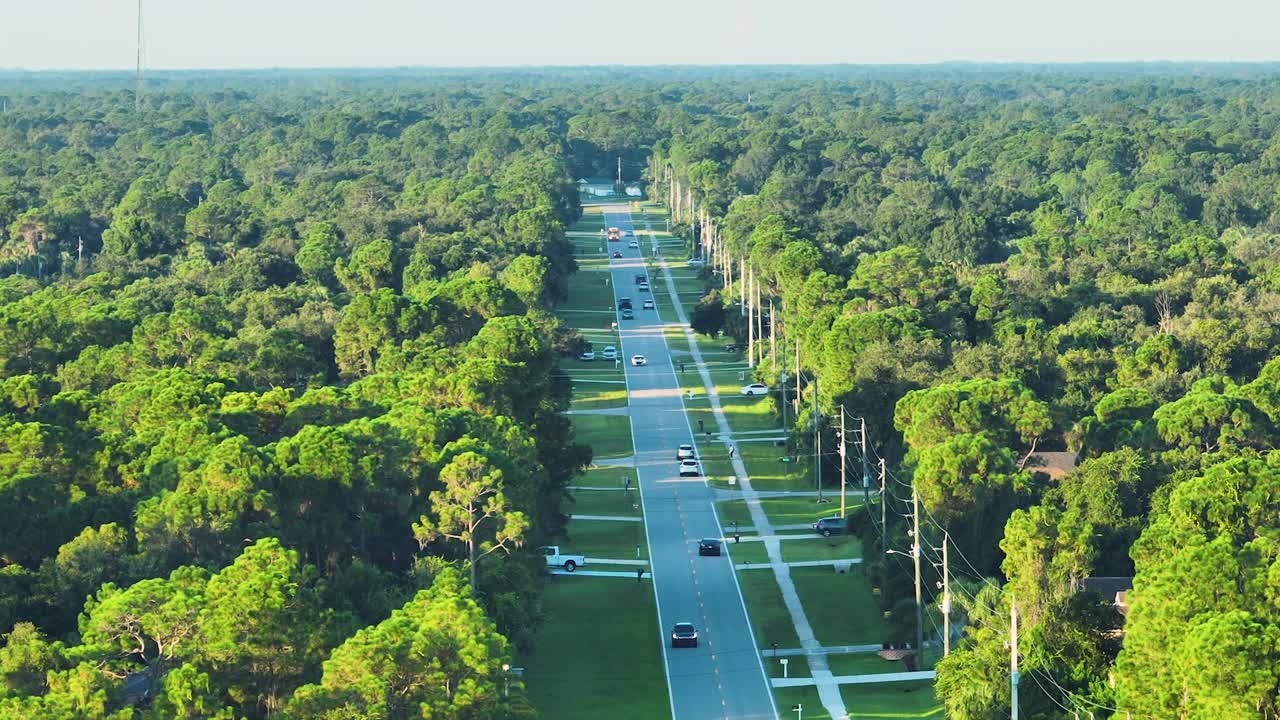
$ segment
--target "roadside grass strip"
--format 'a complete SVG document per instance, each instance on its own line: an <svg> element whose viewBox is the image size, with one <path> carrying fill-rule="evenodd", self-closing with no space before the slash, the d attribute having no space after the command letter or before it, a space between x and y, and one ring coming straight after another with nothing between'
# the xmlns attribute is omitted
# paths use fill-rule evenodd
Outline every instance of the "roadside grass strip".
<svg viewBox="0 0 1280 720"><path fill-rule="evenodd" d="M806 687L774 688L774 694L777 705L780 710L784 708L789 710L797 705L801 706L803 720L832 720L830 713L824 708L815 685ZM787 713L783 713L782 717L794 716L796 712L792 710ZM845 720L843 717L837 720ZM846 708L848 704L846 699Z"/></svg>
<svg viewBox="0 0 1280 720"><path fill-rule="evenodd" d="M571 415L569 418L574 430L574 440L579 443L590 445L594 453L593 457L598 459L626 457L633 454L629 417L624 416L606 415Z"/></svg>
<svg viewBox="0 0 1280 720"><path fill-rule="evenodd" d="M634 487L629 491L620 488L616 490L584 491L572 493L573 501L565 504L564 512L574 515L616 516L620 517L639 518L643 515L638 494Z"/></svg>
<svg viewBox="0 0 1280 720"><path fill-rule="evenodd" d="M799 645L799 640L773 573L738 571L738 580L748 611L748 616L753 626L758 645L767 657L770 646L775 642L780 647L794 647ZM730 548L729 556L737 563L736 548Z"/></svg>
<svg viewBox="0 0 1280 720"><path fill-rule="evenodd" d="M816 638L822 645L845 645L881 643L887 638L888 630L869 582L860 565L853 565L846 574L837 574L831 568L813 567L791 568L791 576Z"/></svg>
<svg viewBox="0 0 1280 720"><path fill-rule="evenodd" d="M867 720L933 718L942 718L944 708L937 698L932 682L904 682L895 683L844 685L840 688L848 713L849 720Z"/></svg>
<svg viewBox="0 0 1280 720"><path fill-rule="evenodd" d="M621 490L626 486L626 480L630 480L630 487L634 490L636 486L636 472L633 468L623 467L592 467L585 471L581 477L574 481L572 485L602 488L606 487Z"/></svg>
<svg viewBox="0 0 1280 720"><path fill-rule="evenodd" d="M778 525L801 523L812 523L824 517L839 516L838 489L826 496L832 502L816 503L817 497L803 495L791 497L767 497L758 499L759 505L769 519L771 524ZM736 521L742 526L750 526L752 522L746 500L725 500L720 503L719 510L721 518L726 522ZM861 507L863 499L861 493L848 492L847 505L849 514L853 514L854 510Z"/></svg>
<svg viewBox="0 0 1280 720"><path fill-rule="evenodd" d="M593 563L593 559L636 560L648 560L648 555L643 523L618 522L599 520L586 520L574 519L569 522L565 533L550 544L559 545L564 553L585 555L587 562L585 569L605 570L617 568L599 566ZM640 558L636 552L636 546L640 546Z"/></svg>
<svg viewBox="0 0 1280 720"><path fill-rule="evenodd" d="M623 381L590 380L582 378L574 378L572 391L571 410L590 410L626 407L628 403L626 387ZM605 384L615 386L609 388Z"/></svg>
<svg viewBox="0 0 1280 720"><path fill-rule="evenodd" d="M610 577L555 577L545 585L541 604L546 618L536 638L534 652L516 655L515 664L525 668L524 682L529 699L543 717L564 720L594 720L605 717L615 720L663 720L671 717L654 594L649 590L638 593L630 582Z"/></svg>
<svg viewBox="0 0 1280 720"><path fill-rule="evenodd" d="M827 655L829 667L833 675L838 676L908 672L905 662L900 660L892 661L886 660L875 653L852 653L840 655Z"/></svg>

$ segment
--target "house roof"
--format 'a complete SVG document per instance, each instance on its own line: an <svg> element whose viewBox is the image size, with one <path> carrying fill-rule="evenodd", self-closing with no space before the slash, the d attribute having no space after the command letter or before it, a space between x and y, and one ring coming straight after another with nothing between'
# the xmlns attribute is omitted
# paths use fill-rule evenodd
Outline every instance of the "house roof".
<svg viewBox="0 0 1280 720"><path fill-rule="evenodd" d="M1133 588L1133 577L1121 577L1103 576L1101 577L1088 577L1080 580L1080 590L1085 590L1097 593L1120 608L1123 615L1127 609L1127 592Z"/></svg>

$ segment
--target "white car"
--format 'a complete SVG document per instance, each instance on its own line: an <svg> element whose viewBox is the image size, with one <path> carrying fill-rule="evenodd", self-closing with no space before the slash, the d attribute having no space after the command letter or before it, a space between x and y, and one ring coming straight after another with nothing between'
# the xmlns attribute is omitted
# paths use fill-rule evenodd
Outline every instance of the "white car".
<svg viewBox="0 0 1280 720"><path fill-rule="evenodd" d="M647 359L644 355L638 354L631 357L631 364L634 366L643 366L647 364Z"/></svg>
<svg viewBox="0 0 1280 720"><path fill-rule="evenodd" d="M655 309L655 305L653 299L647 299L643 301L643 309L647 310L651 310Z"/></svg>
<svg viewBox="0 0 1280 720"><path fill-rule="evenodd" d="M637 241L631 241L627 244L629 248L638 248L639 246Z"/></svg>
<svg viewBox="0 0 1280 720"><path fill-rule="evenodd" d="M700 470L698 462L696 459L685 459L681 461L679 468L679 474L681 477L692 476L696 477L700 475Z"/></svg>
<svg viewBox="0 0 1280 720"><path fill-rule="evenodd" d="M677 460L695 459L695 453L694 446L689 444L683 444L678 447L677 454Z"/></svg>
<svg viewBox="0 0 1280 720"><path fill-rule="evenodd" d="M579 355L579 360L584 361L591 361L595 360L595 351L585 351Z"/></svg>
<svg viewBox="0 0 1280 720"><path fill-rule="evenodd" d="M617 350L615 346L610 345L605 347L602 351L602 357L606 360L616 360L618 356Z"/></svg>
<svg viewBox="0 0 1280 720"><path fill-rule="evenodd" d="M639 285L638 288L641 292L650 292L650 286L647 282Z"/></svg>
<svg viewBox="0 0 1280 720"><path fill-rule="evenodd" d="M566 553L561 553L559 546L547 546L540 548L547 566L552 567L561 567L567 572L571 573L575 571L577 567L587 565L586 556Z"/></svg>
<svg viewBox="0 0 1280 720"><path fill-rule="evenodd" d="M741 387L740 394L744 396L758 396L768 394L769 390L768 386L760 383L755 383Z"/></svg>

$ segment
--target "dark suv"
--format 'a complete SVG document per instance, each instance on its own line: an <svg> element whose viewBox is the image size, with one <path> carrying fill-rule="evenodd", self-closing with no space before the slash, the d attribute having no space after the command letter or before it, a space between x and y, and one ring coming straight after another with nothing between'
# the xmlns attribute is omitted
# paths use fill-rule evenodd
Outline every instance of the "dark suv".
<svg viewBox="0 0 1280 720"><path fill-rule="evenodd" d="M839 517L830 517L821 519L812 525L812 529L825 537L829 537L834 534L845 534L848 528L846 519Z"/></svg>
<svg viewBox="0 0 1280 720"><path fill-rule="evenodd" d="M703 538L699 544L699 556L721 556L721 540L713 538Z"/></svg>

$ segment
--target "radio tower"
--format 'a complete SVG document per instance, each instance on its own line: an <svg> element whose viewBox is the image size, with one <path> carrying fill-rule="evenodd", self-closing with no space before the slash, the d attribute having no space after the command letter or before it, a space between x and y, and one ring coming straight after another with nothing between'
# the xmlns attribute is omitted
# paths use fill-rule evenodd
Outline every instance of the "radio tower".
<svg viewBox="0 0 1280 720"><path fill-rule="evenodd" d="M135 110L141 110L143 106L145 87L144 69L145 65L145 42L143 16L143 0L137 0L137 29L136 52L136 73Z"/></svg>

